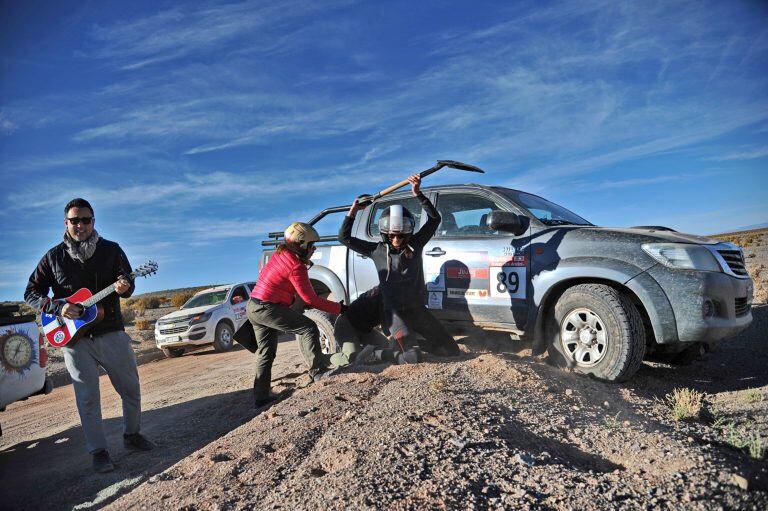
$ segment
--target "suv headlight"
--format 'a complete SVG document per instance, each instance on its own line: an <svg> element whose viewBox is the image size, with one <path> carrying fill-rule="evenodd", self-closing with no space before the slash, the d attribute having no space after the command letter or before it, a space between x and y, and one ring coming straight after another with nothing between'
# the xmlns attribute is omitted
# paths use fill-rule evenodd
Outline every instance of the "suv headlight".
<svg viewBox="0 0 768 511"><path fill-rule="evenodd" d="M657 261L668 267L676 269L694 270L720 272L721 268L714 256L707 248L699 245L672 243L651 243L642 245L642 249Z"/></svg>
<svg viewBox="0 0 768 511"><path fill-rule="evenodd" d="M195 324L207 322L211 317L213 311L209 311L204 313L195 315L191 318L190 324Z"/></svg>

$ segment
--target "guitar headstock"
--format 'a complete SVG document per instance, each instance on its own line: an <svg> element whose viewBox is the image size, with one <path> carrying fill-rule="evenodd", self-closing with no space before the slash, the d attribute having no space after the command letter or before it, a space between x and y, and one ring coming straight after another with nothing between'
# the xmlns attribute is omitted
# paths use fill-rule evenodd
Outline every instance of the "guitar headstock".
<svg viewBox="0 0 768 511"><path fill-rule="evenodd" d="M151 260L134 269L132 273L132 278L141 277L146 277L153 274L157 273L158 266L157 262Z"/></svg>

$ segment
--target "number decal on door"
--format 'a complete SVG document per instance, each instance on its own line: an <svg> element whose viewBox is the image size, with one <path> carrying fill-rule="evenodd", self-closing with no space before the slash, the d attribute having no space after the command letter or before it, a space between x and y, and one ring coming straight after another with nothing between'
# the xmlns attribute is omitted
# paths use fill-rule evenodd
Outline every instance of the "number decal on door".
<svg viewBox="0 0 768 511"><path fill-rule="evenodd" d="M508 297L514 299L526 299L527 268L524 266L504 266L502 267L491 267L491 275L495 276L491 282L491 296L495 298L503 298Z"/></svg>

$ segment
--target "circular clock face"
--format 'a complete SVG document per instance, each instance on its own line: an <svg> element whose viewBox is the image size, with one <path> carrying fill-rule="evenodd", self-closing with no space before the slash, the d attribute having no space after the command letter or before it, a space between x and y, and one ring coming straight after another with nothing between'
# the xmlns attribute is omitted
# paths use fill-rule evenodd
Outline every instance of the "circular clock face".
<svg viewBox="0 0 768 511"><path fill-rule="evenodd" d="M15 369L23 369L28 367L33 356L33 345L30 339L24 334L14 333L4 339L2 346L2 354L3 362L8 366Z"/></svg>

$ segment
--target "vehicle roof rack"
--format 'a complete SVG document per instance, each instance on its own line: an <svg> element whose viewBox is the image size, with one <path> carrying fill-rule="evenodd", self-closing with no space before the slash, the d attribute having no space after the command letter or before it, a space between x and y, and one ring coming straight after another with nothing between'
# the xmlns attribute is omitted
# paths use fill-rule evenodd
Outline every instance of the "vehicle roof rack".
<svg viewBox="0 0 768 511"><path fill-rule="evenodd" d="M314 225L326 216L330 214L347 211L352 205L343 205L324 209L307 223ZM262 241L262 246L276 246L284 236L283 231L269 232L267 236L272 239ZM333 234L328 236L321 236L319 241L322 242L335 241L339 238Z"/></svg>

